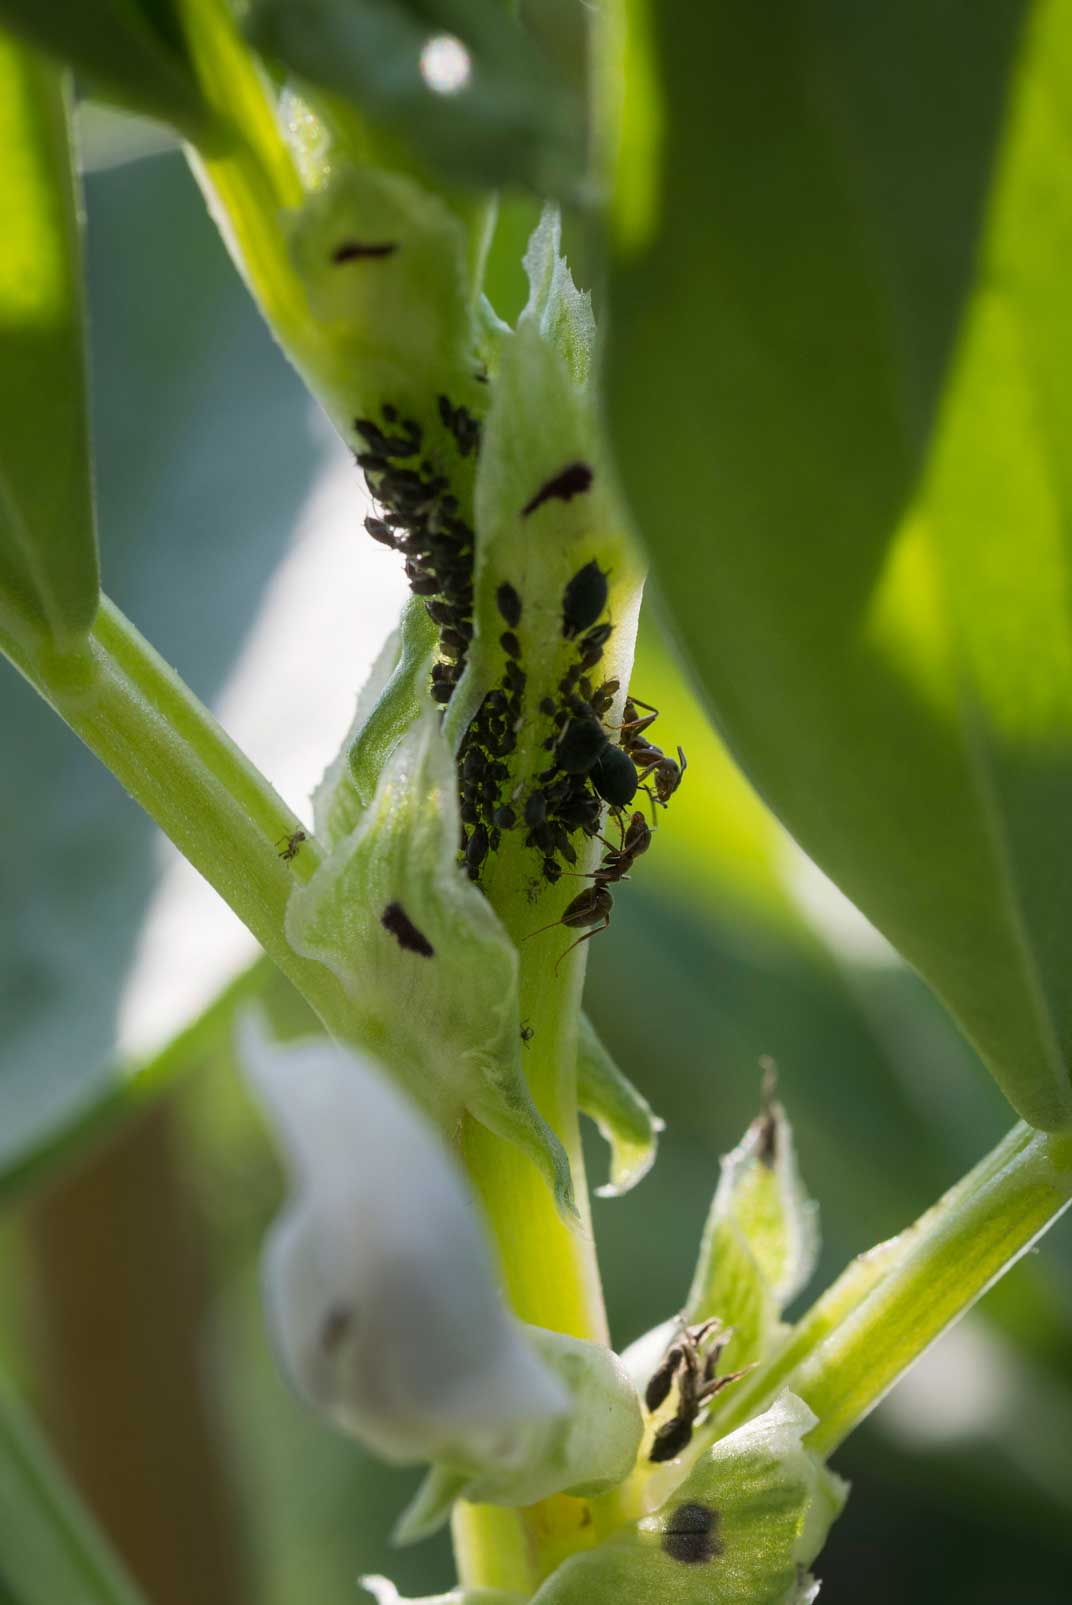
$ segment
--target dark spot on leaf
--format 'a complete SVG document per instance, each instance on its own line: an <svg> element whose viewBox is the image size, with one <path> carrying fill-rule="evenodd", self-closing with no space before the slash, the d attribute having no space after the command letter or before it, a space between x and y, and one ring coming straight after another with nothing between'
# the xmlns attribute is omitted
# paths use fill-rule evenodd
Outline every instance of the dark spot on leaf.
<svg viewBox="0 0 1072 1605"><path fill-rule="evenodd" d="M353 1322L353 1310L344 1306L334 1306L328 1312L321 1330L321 1348L329 1357L333 1354L350 1330Z"/></svg>
<svg viewBox="0 0 1072 1605"><path fill-rule="evenodd" d="M332 263L343 264L354 260L371 259L381 259L393 255L399 248L397 242L378 242L372 243L349 240L336 247L332 254Z"/></svg>
<svg viewBox="0 0 1072 1605"><path fill-rule="evenodd" d="M570 500L576 495L589 491L593 481L593 472L590 466L583 462L574 462L544 483L522 510L521 516L526 517L550 499Z"/></svg>
<svg viewBox="0 0 1072 1605"><path fill-rule="evenodd" d="M672 1511L663 1530L662 1548L674 1560L687 1565L706 1564L721 1555L724 1547L718 1536L718 1513L710 1507L697 1503L685 1503Z"/></svg>
<svg viewBox="0 0 1072 1605"><path fill-rule="evenodd" d="M413 923L406 914L400 904L392 901L385 909L381 917L382 926L394 936L402 948L428 958L434 956L434 948L424 935Z"/></svg>

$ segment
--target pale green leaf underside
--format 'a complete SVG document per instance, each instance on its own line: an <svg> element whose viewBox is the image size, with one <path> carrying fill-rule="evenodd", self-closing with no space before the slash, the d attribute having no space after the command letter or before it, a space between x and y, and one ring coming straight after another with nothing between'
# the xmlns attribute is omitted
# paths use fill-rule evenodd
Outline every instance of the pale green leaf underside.
<svg viewBox="0 0 1072 1605"><path fill-rule="evenodd" d="M580 1111L594 1121L611 1148L611 1172L609 1181L596 1189L598 1196L615 1197L628 1191L646 1176L655 1161L659 1134L665 1125L620 1070L599 1038L587 1015L582 1015L578 1041L577 1094Z"/></svg>
<svg viewBox="0 0 1072 1605"><path fill-rule="evenodd" d="M394 749L381 775L373 803L306 884L295 886L287 912L287 931L295 950L330 967L351 999L353 1039L380 1060L447 1132L452 1130L465 1110L498 1134L520 1145L543 1172L563 1209L572 1209L568 1162L560 1143L537 1113L521 1072L516 952L487 901L456 863L459 826L455 770L435 713L429 710ZM410 929L398 935L400 914Z"/></svg>

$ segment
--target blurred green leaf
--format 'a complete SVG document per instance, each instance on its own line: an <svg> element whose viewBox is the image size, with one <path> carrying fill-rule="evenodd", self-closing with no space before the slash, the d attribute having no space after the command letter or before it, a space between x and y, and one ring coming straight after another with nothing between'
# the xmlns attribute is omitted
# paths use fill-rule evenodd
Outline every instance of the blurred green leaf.
<svg viewBox="0 0 1072 1605"><path fill-rule="evenodd" d="M174 154L95 176L89 182L88 273L95 361L91 365L102 538L110 588L203 698L216 706L259 617L271 575L287 554L308 488L324 461L324 438L310 432L307 396L280 356L229 263L181 158ZM9 1181L28 1180L52 1149L102 1118L137 1108L142 1094L169 1078L176 1062L196 1061L226 1020L242 983L207 1025L156 1058L167 1038L131 1031L131 1010L143 1009L141 962L159 939L162 885L172 861L161 862L157 831L114 780L13 670L0 662L5 750L0 770L0 818L18 849L0 860L0 1166ZM187 966L175 958L183 973L167 984L168 995L189 997L187 1014L157 994L157 1005L179 1033L213 996L213 983L186 991ZM245 945L214 986L222 988L244 962ZM138 250L129 249L134 219L138 229Z"/></svg>
<svg viewBox="0 0 1072 1605"><path fill-rule="evenodd" d="M831 0L817 7L696 8L672 1L651 10L661 88L661 144L642 149L659 177L619 226L607 390L623 478L649 542L655 573L717 722L754 783L806 849L939 991L1025 1119L1050 1130L1072 1122L1068 819L1072 810L1072 624L1066 604L1071 476L1058 446L1072 414L1072 337L1063 298L1072 225L1061 115L1072 80L1072 28L1063 7L1004 5L859 9Z"/></svg>
<svg viewBox="0 0 1072 1605"><path fill-rule="evenodd" d="M578 1040L577 1095L580 1111L595 1122L611 1149L611 1174L608 1182L595 1190L600 1197L616 1197L632 1189L650 1170L655 1161L659 1134L665 1125L644 1098L622 1073L598 1036L587 1015L582 1015Z"/></svg>
<svg viewBox="0 0 1072 1605"><path fill-rule="evenodd" d="M196 143L208 140L215 134L214 117L201 94L190 58L176 0L47 0L0 0L0 23L86 78L91 90L130 109L172 124Z"/></svg>
<svg viewBox="0 0 1072 1605"><path fill-rule="evenodd" d="M0 1599L18 1605L139 1605L141 1598L70 1487L39 1432L5 1384L0 1384Z"/></svg>
<svg viewBox="0 0 1072 1605"><path fill-rule="evenodd" d="M519 183L541 194L571 194L579 188L583 173L584 136L580 106L540 48L521 28L508 6L470 0L255 0L246 28L256 48L311 85L353 104L359 112L402 134L420 156L450 180L485 187ZM438 61L434 50L445 38L453 42ZM439 78L436 70L461 76Z"/></svg>
<svg viewBox="0 0 1072 1605"><path fill-rule="evenodd" d="M87 407L78 199L71 158L68 92L59 70L0 33L0 182L5 220L4 250L0 256L0 362L5 380L0 419L0 627L31 649L46 640L63 649L85 636L96 612L99 589Z"/></svg>

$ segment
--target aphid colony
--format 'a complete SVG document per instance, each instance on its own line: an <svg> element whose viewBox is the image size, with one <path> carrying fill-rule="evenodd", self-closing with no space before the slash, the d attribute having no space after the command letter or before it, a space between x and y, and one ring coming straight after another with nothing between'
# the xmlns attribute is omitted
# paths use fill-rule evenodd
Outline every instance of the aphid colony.
<svg viewBox="0 0 1072 1605"><path fill-rule="evenodd" d="M449 479L429 456L421 456L424 430L413 418L400 421L397 408L384 404L381 425L361 417L353 424L366 449L357 453L357 465L364 470L372 494L379 506L378 515L365 518L365 529L377 541L404 554L406 576L414 594L425 599L426 608L439 629L440 661L434 666L431 693L436 702L446 705L462 674L472 632L474 537L469 524L460 516L458 498L451 492ZM446 396L437 398L440 418L462 457L468 457L479 448L480 424L464 407L455 407Z"/></svg>
<svg viewBox="0 0 1072 1605"><path fill-rule="evenodd" d="M607 849L589 887L570 902L558 924L586 931L573 946L608 927L613 901L610 885L621 880L650 843L651 830L642 812L622 813L643 788L652 807L668 803L686 766L680 747L676 763L647 738L658 711L634 699L627 699L621 727L604 725L620 682L594 677L614 627L605 616L609 578L594 559L581 566L564 587L561 603L561 636L575 654L557 684L532 707L519 634L524 600L507 580L497 586L496 606L504 627L498 639L506 662L500 682L486 694L461 742L458 759L462 859L471 878L478 881L485 860L500 847L504 831L523 830L544 881L553 884L579 862L574 836L598 837ZM354 425L365 449L356 454L379 508L364 524L372 538L404 554L407 579L439 629L439 661L433 666L430 692L445 707L462 676L472 636L474 539L440 463L423 454L424 433L419 423L384 404L381 423L357 418ZM546 481L519 511L526 518L551 499L567 501L590 490L594 474L588 464L574 461ZM511 783L510 758L528 721L539 721L548 764L530 780ZM442 395L438 398L439 417L461 458L479 451L480 422ZM616 821L620 839L614 844L599 833L605 804Z"/></svg>

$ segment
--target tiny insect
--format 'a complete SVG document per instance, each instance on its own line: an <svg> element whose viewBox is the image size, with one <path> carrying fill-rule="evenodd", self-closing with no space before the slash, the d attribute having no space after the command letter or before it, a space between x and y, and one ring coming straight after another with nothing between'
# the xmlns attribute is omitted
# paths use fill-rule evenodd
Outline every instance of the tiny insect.
<svg viewBox="0 0 1072 1605"><path fill-rule="evenodd" d="M515 630L520 622L522 611L521 599L515 588L508 582L503 582L496 590L496 603L499 611L504 620L511 630Z"/></svg>
<svg viewBox="0 0 1072 1605"><path fill-rule="evenodd" d="M597 884L612 884L628 878L628 873L637 858L645 853L651 844L652 830L642 812L637 811L632 814L628 827L621 823L621 841L618 847L600 837L608 849L601 863L591 875Z"/></svg>
<svg viewBox="0 0 1072 1605"><path fill-rule="evenodd" d="M277 839L274 845L279 847L282 842L284 844L277 855L284 861L292 861L297 855L302 845L307 839L307 834L302 828L291 833L286 834Z"/></svg>
<svg viewBox="0 0 1072 1605"><path fill-rule="evenodd" d="M675 1459L690 1443L700 1411L723 1389L753 1369L752 1365L721 1377L716 1374L719 1360L734 1332L716 1318L697 1325L683 1327L680 1335L671 1345L648 1383L645 1393L645 1406L650 1413L658 1410L668 1397L676 1382L678 1392L677 1407L673 1416L656 1431L649 1456L653 1464Z"/></svg>
<svg viewBox="0 0 1072 1605"><path fill-rule="evenodd" d="M680 744L677 748L678 762L666 757L658 748L650 748L646 751L651 755L645 767L643 758L638 753L633 753L633 761L641 766L638 776L638 783L653 801L658 801L663 807L667 806L670 797L677 791L687 767L687 760ZM651 779L655 789L654 797L645 782Z"/></svg>
<svg viewBox="0 0 1072 1605"><path fill-rule="evenodd" d="M568 904L560 919L550 923L529 934L526 939L561 925L571 928L593 927L587 930L561 954L554 967L556 976L562 961L574 948L609 927L613 901L612 893L605 885L597 883L582 892Z"/></svg>
<svg viewBox="0 0 1072 1605"><path fill-rule="evenodd" d="M520 1030L520 1038L523 1045L527 1046L535 1034L535 1028L526 1020L521 1023Z"/></svg>

